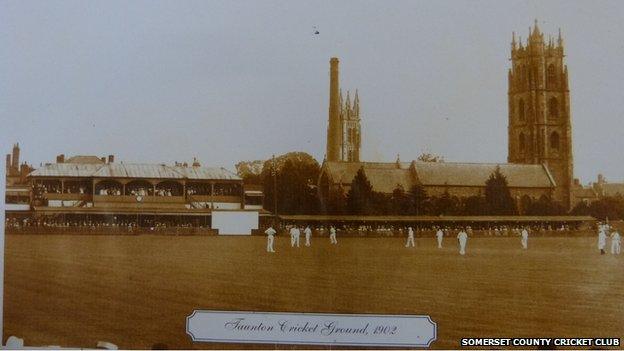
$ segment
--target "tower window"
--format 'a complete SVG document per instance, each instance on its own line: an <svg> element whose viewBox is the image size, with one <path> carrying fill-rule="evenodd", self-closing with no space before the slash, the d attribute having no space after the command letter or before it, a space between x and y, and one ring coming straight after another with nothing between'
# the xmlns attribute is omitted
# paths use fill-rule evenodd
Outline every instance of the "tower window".
<svg viewBox="0 0 624 351"><path fill-rule="evenodd" d="M518 116L521 121L525 120L525 104L523 99L520 99L518 105Z"/></svg>
<svg viewBox="0 0 624 351"><path fill-rule="evenodd" d="M553 64L550 64L548 67L547 78L547 84L549 87L553 87L556 85L555 76L555 69Z"/></svg>
<svg viewBox="0 0 624 351"><path fill-rule="evenodd" d="M524 133L521 132L519 135L519 149L521 152L525 151L526 146L525 137Z"/></svg>
<svg viewBox="0 0 624 351"><path fill-rule="evenodd" d="M550 136L550 147L555 150L559 150L560 146L560 138L558 133L556 132L552 132Z"/></svg>
<svg viewBox="0 0 624 351"><path fill-rule="evenodd" d="M549 109L549 117L554 119L557 118L558 118L558 103L557 99L553 97L549 101L549 105L548 103Z"/></svg>

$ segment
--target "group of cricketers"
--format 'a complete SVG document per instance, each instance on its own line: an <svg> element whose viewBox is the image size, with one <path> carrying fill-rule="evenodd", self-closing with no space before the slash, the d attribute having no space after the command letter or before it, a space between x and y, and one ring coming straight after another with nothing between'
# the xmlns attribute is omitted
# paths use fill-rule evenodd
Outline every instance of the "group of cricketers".
<svg viewBox="0 0 624 351"><path fill-rule="evenodd" d="M300 238L302 229L296 226L292 226L289 230L290 237L291 241L291 247L300 247ZM267 236L267 252L274 253L274 237L277 233L275 229L271 226L264 231ZM312 231L308 225L303 230L305 237L305 246L309 247L311 244ZM336 230L332 225L330 228L330 244L337 244Z"/></svg>
<svg viewBox="0 0 624 351"><path fill-rule="evenodd" d="M610 236L611 240L611 254L620 254L620 248L621 236L617 230L612 230L612 227L607 224L598 223L598 247L602 255L605 254L605 250L607 243L607 237ZM302 228L293 225L288 231L291 238L291 247L299 247L301 232L305 234L305 246L309 247L311 244L312 231L309 226ZM466 245L469 237L468 233L472 234L472 229L468 226L459 230L457 236L459 251L460 255L466 255ZM275 253L274 246L274 237L277 232L271 225L265 232L267 236L267 252ZM529 230L525 227L517 230L520 237L521 248L525 250L528 249ZM407 241L404 247L415 247L415 241L414 230L411 226L407 228ZM445 234L443 228L437 227L435 236L437 240L438 248L441 249ZM337 244L336 231L335 226L330 226L329 232L330 244Z"/></svg>
<svg viewBox="0 0 624 351"><path fill-rule="evenodd" d="M309 226L302 228L295 226L291 226L288 230L290 237L291 247L300 247L300 240L301 232L303 231L305 238L305 246L309 247L311 244L312 231ZM271 226L264 231L267 236L267 252L274 253L274 239L277 231ZM466 230L461 229L457 235L459 246L459 251L461 255L465 255L465 250L468 237ZM410 226L408 229L408 235L406 247L415 247L414 229ZM338 244L336 234L336 230L334 226L330 226L329 233L329 238L332 245ZM441 228L438 228L436 235L438 244L438 248L442 248L442 244L444 233ZM523 241L523 245L526 249L526 241ZM470 226L467 230L471 231ZM528 241L528 233L526 238Z"/></svg>
<svg viewBox="0 0 624 351"><path fill-rule="evenodd" d="M607 244L607 238L610 237L611 241L611 254L620 254L620 250L621 236L617 230L613 228L607 223L598 223L598 248L602 256L607 252L605 252Z"/></svg>

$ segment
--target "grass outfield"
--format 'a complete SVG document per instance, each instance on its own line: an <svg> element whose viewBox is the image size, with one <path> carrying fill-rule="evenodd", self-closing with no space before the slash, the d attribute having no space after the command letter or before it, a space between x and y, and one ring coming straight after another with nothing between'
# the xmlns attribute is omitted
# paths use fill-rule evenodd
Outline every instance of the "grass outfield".
<svg viewBox="0 0 624 351"><path fill-rule="evenodd" d="M266 239L262 237L227 237L7 235L6 244L4 336L15 335L25 339L26 345L60 345L70 347L94 347L98 340L113 342L122 348L150 348L159 341L171 348L200 348L249 347L244 345L192 343L185 332L185 318L195 309L404 314L428 314L438 325L438 338L432 348L457 348L461 337L624 337L624 256L598 255L594 237L559 238L530 238L528 251L521 250L519 238L470 238L465 258L457 254L456 240L445 238L445 248L438 250L434 239L416 238L416 249L404 248L404 238L339 238L338 246L330 246L328 238L313 238L312 248L291 249L288 237L276 237L276 254L265 253ZM272 345L252 345L258 347L276 347Z"/></svg>

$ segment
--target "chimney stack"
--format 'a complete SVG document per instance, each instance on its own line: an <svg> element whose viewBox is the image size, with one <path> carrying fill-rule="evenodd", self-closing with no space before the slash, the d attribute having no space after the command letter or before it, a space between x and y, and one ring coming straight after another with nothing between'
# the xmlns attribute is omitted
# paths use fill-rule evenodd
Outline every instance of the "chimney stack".
<svg viewBox="0 0 624 351"><path fill-rule="evenodd" d="M57 155L56 159L56 163L64 163L65 161L65 156L64 154L61 154Z"/></svg>
<svg viewBox="0 0 624 351"><path fill-rule="evenodd" d="M20 165L20 182L25 182L27 177L32 170L30 166L28 164L24 163Z"/></svg>
<svg viewBox="0 0 624 351"><path fill-rule="evenodd" d="M11 164L12 169L17 170L19 169L19 162L20 152L19 143L15 143L13 147L13 151L12 166Z"/></svg>
<svg viewBox="0 0 624 351"><path fill-rule="evenodd" d="M108 158L108 163L113 163L114 161L114 155L109 155Z"/></svg>
<svg viewBox="0 0 624 351"><path fill-rule="evenodd" d="M11 167L11 154L6 154L6 173L8 174Z"/></svg>
<svg viewBox="0 0 624 351"><path fill-rule="evenodd" d="M327 136L327 148L326 152L328 161L338 161L341 159L340 155L341 151L342 137L340 121L340 109L339 74L339 59L333 56L330 60L330 82L329 105L328 127Z"/></svg>

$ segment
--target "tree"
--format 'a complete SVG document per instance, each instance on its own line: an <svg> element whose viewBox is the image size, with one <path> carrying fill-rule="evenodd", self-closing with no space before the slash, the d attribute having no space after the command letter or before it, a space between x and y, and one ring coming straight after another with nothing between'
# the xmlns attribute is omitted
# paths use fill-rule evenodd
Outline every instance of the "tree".
<svg viewBox="0 0 624 351"><path fill-rule="evenodd" d="M475 195L466 197L462 199L462 215L472 215L474 216L479 215L484 215L488 213L488 204L484 196L480 195Z"/></svg>
<svg viewBox="0 0 624 351"><path fill-rule="evenodd" d="M324 214L344 214L346 210L346 196L343 187L340 185L334 185L330 180L326 174L323 174L319 182L318 196L321 202L319 204L319 213Z"/></svg>
<svg viewBox="0 0 624 351"><path fill-rule="evenodd" d="M405 215L413 213L412 202L410 197L405 191L402 185L398 184L394 190L390 198L390 214L399 215Z"/></svg>
<svg viewBox="0 0 624 351"><path fill-rule="evenodd" d="M363 167L361 167L357 172L351 184L351 187L347 195L347 211L351 214L367 215L374 212L374 193L372 187L365 174Z"/></svg>
<svg viewBox="0 0 624 351"><path fill-rule="evenodd" d="M537 201L533 200L530 201L527 206L523 203L523 206L526 206L524 209L524 213L527 215L536 215L540 216L547 215L561 215L566 213L566 209L559 203L552 200L552 198L546 195L542 195Z"/></svg>
<svg viewBox="0 0 624 351"><path fill-rule="evenodd" d="M423 162L444 162L444 160L443 156L436 155L431 153L422 153L418 156L417 160Z"/></svg>
<svg viewBox="0 0 624 351"><path fill-rule="evenodd" d="M252 161L240 161L235 165L236 169L237 175L242 178L245 184L262 184L262 179L261 175L265 161L259 160Z"/></svg>
<svg viewBox="0 0 624 351"><path fill-rule="evenodd" d="M624 197L620 195L615 196L607 196L599 199L588 204L581 202L572 210L572 213L578 215L590 215L601 220L609 219L611 220L624 219Z"/></svg>
<svg viewBox="0 0 624 351"><path fill-rule="evenodd" d="M306 153L300 152L291 152L264 162L263 168L260 176L263 184L265 199L265 206L267 210L275 212L275 200L277 200L277 212L280 214L314 214L318 213L319 207L316 185L320 172L320 167L317 161L313 157ZM277 187L277 195L274 193Z"/></svg>
<svg viewBox="0 0 624 351"><path fill-rule="evenodd" d="M412 210L412 214L419 215L423 215L428 212L427 205L429 198L425 189L422 185L416 184L411 187L409 194L410 202L411 202L410 209Z"/></svg>
<svg viewBox="0 0 624 351"><path fill-rule="evenodd" d="M451 196L447 189L440 197L436 197L432 198L432 202L433 212L432 214L437 215L455 215L460 213L461 209L460 204L460 200L455 196Z"/></svg>
<svg viewBox="0 0 624 351"><path fill-rule="evenodd" d="M485 193L485 197L490 214L495 215L512 215L517 213L516 205L510 193L506 178L500 171L500 167L497 167L486 182Z"/></svg>
<svg viewBox="0 0 624 351"><path fill-rule="evenodd" d="M570 214L572 215L576 215L581 216L590 215L590 208L589 204L585 201L579 201L574 207L571 211Z"/></svg>

